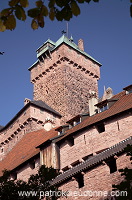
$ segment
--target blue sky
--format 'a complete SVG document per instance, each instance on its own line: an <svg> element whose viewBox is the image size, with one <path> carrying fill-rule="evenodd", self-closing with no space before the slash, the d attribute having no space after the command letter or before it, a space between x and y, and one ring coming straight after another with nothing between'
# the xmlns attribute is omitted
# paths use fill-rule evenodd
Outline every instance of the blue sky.
<svg viewBox="0 0 132 200"><path fill-rule="evenodd" d="M89 4L81 5L81 15L72 19L69 23L69 38L72 34L75 44L81 37L84 41L85 51L101 63L102 63L101 72L101 78L99 81L99 94L102 95L104 86L112 88L115 94L121 91L123 87L131 84L132 76L131 56L132 52L132 18L130 18L129 8L130 6L129 0L100 0L100 3L95 3L93 2ZM23 106L24 99L28 98L32 99L33 88L30 82L30 74L28 69L36 60L36 49L44 43L49 38L54 41L61 37L61 31L66 29L66 22L58 22L56 21L52 22L47 19L46 21L45 28L34 31L30 28L30 18L25 22L18 22L16 30L12 31L8 31L0 33L0 51L5 51L4 56L0 55L0 125L6 125L17 113ZM1 3L1 8L4 8L4 3Z"/></svg>

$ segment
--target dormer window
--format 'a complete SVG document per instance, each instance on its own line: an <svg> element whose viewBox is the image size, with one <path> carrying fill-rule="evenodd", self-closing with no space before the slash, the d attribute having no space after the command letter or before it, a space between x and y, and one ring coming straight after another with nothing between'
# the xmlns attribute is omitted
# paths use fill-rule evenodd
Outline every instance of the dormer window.
<svg viewBox="0 0 132 200"><path fill-rule="evenodd" d="M99 104L95 104L96 107L97 105L98 111L98 112L102 112L110 108L112 107L110 106L112 106L116 103L117 99L111 98L113 99L107 99L98 103Z"/></svg>
<svg viewBox="0 0 132 200"><path fill-rule="evenodd" d="M72 127L77 125L81 123L81 117L82 116L78 115L68 121L66 122L68 123L70 128L72 128Z"/></svg>
<svg viewBox="0 0 132 200"><path fill-rule="evenodd" d="M122 89L126 91L126 94L128 94L132 93L132 85L130 85Z"/></svg>
<svg viewBox="0 0 132 200"><path fill-rule="evenodd" d="M75 126L79 124L80 124L80 119L78 120L73 122L73 126Z"/></svg>
<svg viewBox="0 0 132 200"><path fill-rule="evenodd" d="M103 105L103 106L99 108L99 112L102 112L108 109L108 104L107 104Z"/></svg>
<svg viewBox="0 0 132 200"><path fill-rule="evenodd" d="M42 46L37 49L37 57L40 59L42 59L50 57L50 51L55 47L55 43L49 39L49 40L46 41Z"/></svg>
<svg viewBox="0 0 132 200"><path fill-rule="evenodd" d="M63 125L59 127L55 130L58 131L58 135L65 133L65 130L66 132L69 128L69 125Z"/></svg>

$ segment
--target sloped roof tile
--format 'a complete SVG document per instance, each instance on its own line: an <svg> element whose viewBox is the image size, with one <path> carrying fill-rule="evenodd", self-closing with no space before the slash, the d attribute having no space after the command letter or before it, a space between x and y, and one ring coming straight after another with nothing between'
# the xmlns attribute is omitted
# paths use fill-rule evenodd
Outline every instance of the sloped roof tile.
<svg viewBox="0 0 132 200"><path fill-rule="evenodd" d="M23 136L23 137L13 148L0 163L0 175L2 174L2 170L6 169L8 170L12 170L14 169L31 158L39 153L39 149L38 149L35 147L41 144L41 143L46 141L53 137L57 136L57 132L53 129L49 131L45 131L43 128L42 130L40 130L28 133Z"/></svg>
<svg viewBox="0 0 132 200"><path fill-rule="evenodd" d="M14 120L16 120L21 114L23 112L30 106L32 105L33 106L38 107L53 113L59 116L60 117L61 117L60 113L59 113L49 106L44 102L40 100L36 101L29 101L29 103L28 103L14 116L6 125L2 127L1 125L0 130L1 131L2 131L8 127L8 126L14 122Z"/></svg>
<svg viewBox="0 0 132 200"><path fill-rule="evenodd" d="M104 111L94 115L86 118L84 121L77 125L66 131L66 134L62 137L56 140L56 142L58 142L65 138L71 134L82 129L95 124L100 122L101 121L114 116L125 111L132 109L132 93L125 95L125 92L122 92L118 94L113 96L112 99L113 99L117 98L118 100L108 109Z"/></svg>

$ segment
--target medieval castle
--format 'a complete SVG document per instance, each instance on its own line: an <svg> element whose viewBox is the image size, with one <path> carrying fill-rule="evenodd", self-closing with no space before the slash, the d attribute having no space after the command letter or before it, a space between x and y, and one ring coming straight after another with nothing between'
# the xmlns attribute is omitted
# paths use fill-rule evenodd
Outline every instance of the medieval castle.
<svg viewBox="0 0 132 200"><path fill-rule="evenodd" d="M84 51L84 45L81 38L76 45L72 39L64 35L55 42L49 39L41 46L37 50L37 60L29 69L31 76L31 82L34 86L33 91L33 100L25 99L23 108L4 127L0 126L0 175L3 169L11 170L12 174L11 178L27 180L30 175L36 173L40 165L44 164L49 167L51 166L60 170L61 174L53 180L53 184L58 185L61 190L68 191L73 191L84 192L88 190L95 191L112 191L112 183L118 183L121 179L118 169L131 165L129 158L125 154L124 149L128 144L132 144L132 85L125 87L122 92L114 95L111 88L108 88L101 99L98 98L98 81L100 78L100 70L101 64L96 60ZM71 195L68 199L72 200L77 199L87 200L90 199L94 200L104 198L96 196L78 196Z"/></svg>

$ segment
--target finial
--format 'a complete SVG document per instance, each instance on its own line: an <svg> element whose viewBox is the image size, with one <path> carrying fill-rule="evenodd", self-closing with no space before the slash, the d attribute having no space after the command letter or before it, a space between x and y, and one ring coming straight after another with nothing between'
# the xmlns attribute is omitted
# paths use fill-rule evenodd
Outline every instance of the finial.
<svg viewBox="0 0 132 200"><path fill-rule="evenodd" d="M73 42L73 38L71 34L70 41Z"/></svg>
<svg viewBox="0 0 132 200"><path fill-rule="evenodd" d="M67 32L63 30L62 33L63 34L65 34Z"/></svg>
<svg viewBox="0 0 132 200"><path fill-rule="evenodd" d="M66 22L67 32L66 30L67 34L67 38L68 36L68 22Z"/></svg>

